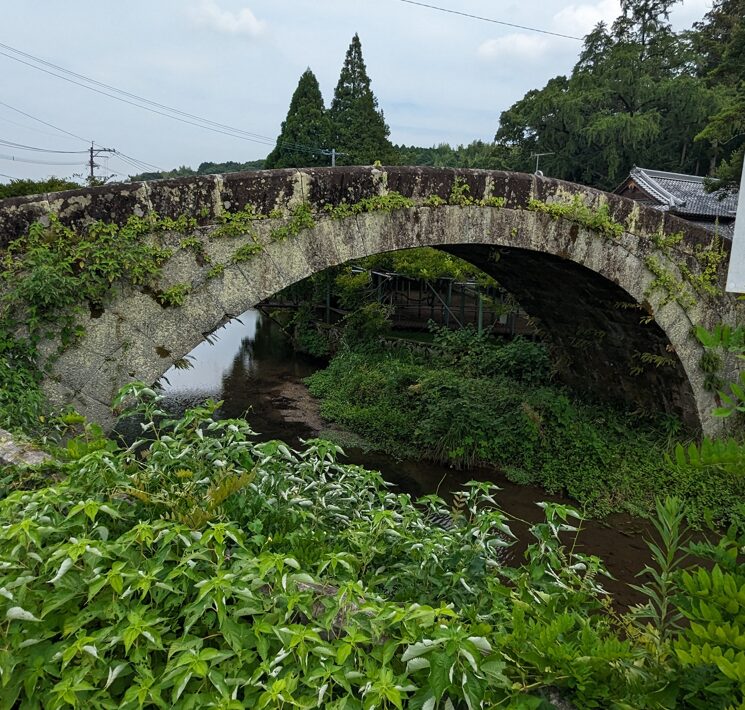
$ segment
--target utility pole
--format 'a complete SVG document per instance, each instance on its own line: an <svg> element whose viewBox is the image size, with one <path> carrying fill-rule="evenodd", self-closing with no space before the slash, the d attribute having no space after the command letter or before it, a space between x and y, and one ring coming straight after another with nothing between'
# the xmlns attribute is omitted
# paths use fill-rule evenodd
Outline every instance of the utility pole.
<svg viewBox="0 0 745 710"><path fill-rule="evenodd" d="M94 148L93 142L91 142L91 146L89 150L89 171L90 169L89 178L92 185L95 179L94 167L100 167L96 164L94 159L103 153L116 153L116 149L106 148Z"/></svg>
<svg viewBox="0 0 745 710"><path fill-rule="evenodd" d="M331 156L331 167L336 167L336 160L337 156L343 156L347 154L339 152L334 148L330 149L325 149L318 152L324 155Z"/></svg>

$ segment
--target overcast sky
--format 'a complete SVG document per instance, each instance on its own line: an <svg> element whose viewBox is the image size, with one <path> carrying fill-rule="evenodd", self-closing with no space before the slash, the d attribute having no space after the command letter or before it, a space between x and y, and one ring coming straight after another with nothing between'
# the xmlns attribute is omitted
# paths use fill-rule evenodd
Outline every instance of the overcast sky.
<svg viewBox="0 0 745 710"><path fill-rule="evenodd" d="M328 106L351 36L358 31L373 89L390 127L392 142L426 146L493 139L500 113L530 89L542 87L550 77L572 71L581 42L446 14L395 0L65 0L36 0L32 2L0 0L0 43L145 98L275 140L300 75L308 65L316 73ZM201 161L244 161L265 157L271 146L210 132L120 102L49 75L0 54L0 102L64 130L165 169L185 164L196 168ZM582 37L600 20L612 21L618 13L617 0L491 0L430 0L432 4L508 22ZM0 182L10 177L66 176L83 171L83 155L37 153L0 144ZM86 144L0 104L0 139L30 146L62 150L85 150ZM686 29L709 9L712 0L686 0L675 8L672 18L675 29ZM109 171L125 176L137 171L116 156L108 162ZM40 165L8 160L8 155L27 160L67 163L80 161L80 165Z"/></svg>

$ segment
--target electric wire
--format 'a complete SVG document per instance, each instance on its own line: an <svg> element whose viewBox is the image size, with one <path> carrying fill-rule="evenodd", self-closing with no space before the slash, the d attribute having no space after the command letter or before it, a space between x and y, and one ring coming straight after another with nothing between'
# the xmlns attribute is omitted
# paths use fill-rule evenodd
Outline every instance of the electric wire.
<svg viewBox="0 0 745 710"><path fill-rule="evenodd" d="M127 160L131 161L136 165L140 165L146 168L150 168L162 172L163 170L161 167L133 157L125 154L120 151L116 150L115 154L122 157Z"/></svg>
<svg viewBox="0 0 745 710"><path fill-rule="evenodd" d="M27 158L23 158L12 155L0 154L0 159L15 162L34 164L52 166L77 166L84 165L84 162L73 162L75 163L67 162L43 161Z"/></svg>
<svg viewBox="0 0 745 710"><path fill-rule="evenodd" d="M31 115L0 100L0 105L10 109L18 113L67 135L82 141L87 144L91 142L91 141L75 134L60 128L52 124Z"/></svg>
<svg viewBox="0 0 745 710"><path fill-rule="evenodd" d="M0 47L21 56L16 56L0 50L0 55L65 81L124 103L174 120L235 138L272 146L278 143L275 139L197 116L125 91L82 75L0 42ZM328 150L284 141L280 145L294 151L315 154L327 154ZM32 61L26 61L19 57L26 57ZM54 71L43 66L52 67ZM107 91L95 86L104 87Z"/></svg>
<svg viewBox="0 0 745 710"><path fill-rule="evenodd" d="M25 130L33 131L33 132L59 139L71 140L68 136L61 136L57 133L53 133L50 131L46 131L36 127L16 121L10 119L5 116L0 116L0 121L19 127Z"/></svg>
<svg viewBox="0 0 745 710"><path fill-rule="evenodd" d="M415 0L399 0L410 5L418 6L460 16L518 29L579 41L583 41L584 38L537 28L480 16L460 11L433 5Z"/></svg>
<svg viewBox="0 0 745 710"><path fill-rule="evenodd" d="M20 178L2 173L0 173L0 177L6 178L12 180L19 180Z"/></svg>
<svg viewBox="0 0 745 710"><path fill-rule="evenodd" d="M25 57L33 61L74 77L83 81L122 95L139 102L145 103L170 112L190 118L220 128L236 132L261 140L275 142L273 138L210 120L146 98L78 73L8 45L0 42L0 47ZM300 146L301 144L288 143L288 145Z"/></svg>
<svg viewBox="0 0 745 710"><path fill-rule="evenodd" d="M70 150L46 149L13 142L0 138L0 145L17 149L44 153L67 154L77 154L86 153L89 151L83 150L74 151Z"/></svg>
<svg viewBox="0 0 745 710"><path fill-rule="evenodd" d="M25 116L73 137L86 143L91 143L96 146L101 147L93 141L89 141L68 131L53 125L4 102L0 101L0 105L4 106ZM142 171L150 169L154 169L162 172L162 168L147 162L135 158L131 156L125 156L131 161L134 167ZM89 153L88 149L83 151L68 151L71 153ZM0 138L0 143L4 144L9 143ZM47 152L67 152L65 151L44 151ZM120 155L125 155L117 150L116 153ZM15 124L24 127L23 124ZM27 148L33 148L30 146L24 146ZM23 144L14 144L20 146Z"/></svg>

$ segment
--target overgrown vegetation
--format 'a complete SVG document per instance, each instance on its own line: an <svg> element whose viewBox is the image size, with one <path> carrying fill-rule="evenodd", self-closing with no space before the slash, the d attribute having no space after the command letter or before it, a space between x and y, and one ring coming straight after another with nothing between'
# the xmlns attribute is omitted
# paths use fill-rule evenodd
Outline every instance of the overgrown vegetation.
<svg viewBox="0 0 745 710"><path fill-rule="evenodd" d="M72 447L58 471L66 480L42 489L14 492L0 502L0 562L4 567L0 598L0 703L3 707L88 708L202 707L409 708L549 708L556 694L580 708L723 708L743 694L734 639L709 636L698 620L715 613L734 634L742 633L740 613L725 596L730 584L739 584L739 544L735 535L696 550L720 560L712 570L689 568L663 588L642 582L651 595L660 592L673 611L696 621L688 630L668 622L663 633L655 624L660 608L653 604L623 618L613 612L602 590L602 562L563 545L577 531L578 513L562 505L544 504L546 521L531 527L532 540L521 563L506 567L503 557L514 541L494 485L470 483L452 508L432 495L414 505L408 497L390 492L377 474L338 463L339 448L315 439L297 453L278 441L257 444L245 420L214 420L215 402L192 409L173 421L161 410L158 394L135 383L123 391L119 401L134 397L145 438L124 449L112 445ZM674 528L677 502L666 502L661 529ZM447 530L429 523L430 514L451 519Z"/></svg>
<svg viewBox="0 0 745 710"><path fill-rule="evenodd" d="M659 489L673 492L687 501L690 519L700 522L708 515L720 520L741 519L745 479L732 471L718 471L705 478L684 461L665 461L664 454L678 429L671 421L644 419L604 406L586 404L550 381L550 364L544 348L537 343L519 339L503 344L469 330L454 332L443 329L436 332L433 356L401 350L342 350L327 367L309 378L310 391L322 399L321 414L367 439L369 444L393 455L422 456L461 467L483 464L496 466L515 482L537 484L552 492L566 492L594 515L623 510L637 514L650 512Z"/></svg>
<svg viewBox="0 0 745 710"><path fill-rule="evenodd" d="M624 231L624 226L612 219L607 204L602 204L597 207L588 206L578 194L567 201L545 202L531 198L528 204L529 210L551 215L555 219L565 219L595 231L607 238L612 239L620 237Z"/></svg>
<svg viewBox="0 0 745 710"><path fill-rule="evenodd" d="M11 179L9 183L5 184L0 184L0 199L29 195L41 194L82 188L80 184L66 179L54 177L41 180L21 179Z"/></svg>

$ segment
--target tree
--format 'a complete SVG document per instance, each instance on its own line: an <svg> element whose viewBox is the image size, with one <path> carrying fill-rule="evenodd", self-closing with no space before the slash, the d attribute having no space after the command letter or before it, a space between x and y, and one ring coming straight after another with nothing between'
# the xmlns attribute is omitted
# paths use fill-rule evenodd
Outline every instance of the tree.
<svg viewBox="0 0 745 710"><path fill-rule="evenodd" d="M267 157L265 168L305 167L329 165L329 158L321 151L329 147L330 135L330 125L318 81L309 67L301 76L291 101L287 116L281 127L281 131L275 147Z"/></svg>
<svg viewBox="0 0 745 710"><path fill-rule="evenodd" d="M377 160L386 163L395 162L395 152L388 138L390 130L372 92L363 57L359 36L355 34L348 49L336 88L329 113L332 127L332 147L344 154L337 159L340 164L371 164Z"/></svg>
<svg viewBox="0 0 745 710"><path fill-rule="evenodd" d="M554 77L543 89L531 91L501 115L496 140L516 151L523 169L530 169L530 154L549 153L542 161L543 170L554 176L607 189L615 187L635 164L666 170L701 174L709 169L712 146L708 140L694 140L705 127L714 107L712 91L697 73L697 55L687 37L673 33L668 20L669 10L676 0L622 0L622 13L610 28L601 23L586 38L577 64L569 77Z"/></svg>
<svg viewBox="0 0 745 710"><path fill-rule="evenodd" d="M81 188L80 184L67 179L53 177L41 180L19 179L13 179L7 184L0 185L0 199L21 196L76 189Z"/></svg>
<svg viewBox="0 0 745 710"><path fill-rule="evenodd" d="M702 21L694 26L693 43L699 49L701 57L701 72L715 96L717 109L697 138L711 142L716 147L712 162L720 159L711 188L735 189L739 186L745 152L745 0L715 0L711 10Z"/></svg>

